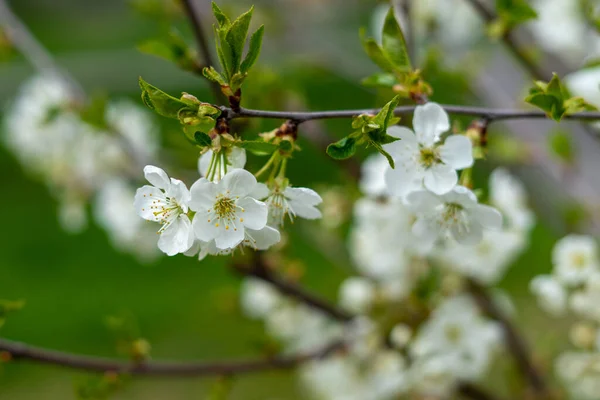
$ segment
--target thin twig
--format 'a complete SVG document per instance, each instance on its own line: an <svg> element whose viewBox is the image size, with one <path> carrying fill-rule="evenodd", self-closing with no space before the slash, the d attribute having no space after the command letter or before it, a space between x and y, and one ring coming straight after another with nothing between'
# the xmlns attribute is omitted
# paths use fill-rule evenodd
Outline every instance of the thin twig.
<svg viewBox="0 0 600 400"><path fill-rule="evenodd" d="M76 100L83 102L86 97L81 85L64 69L58 65L50 54L29 30L25 24L13 13L6 0L0 0L0 23L8 32L11 43L17 48L34 67L38 71L43 74L53 75L63 80L71 88L72 93Z"/></svg>
<svg viewBox="0 0 600 400"><path fill-rule="evenodd" d="M497 400L497 398L489 393L485 391L480 387L470 383L462 382L458 385L457 392L463 397L468 398L474 400Z"/></svg>
<svg viewBox="0 0 600 400"><path fill-rule="evenodd" d="M192 26L197 44L201 55L206 66L215 66L206 36L202 27L201 17L194 4L193 0L182 0L183 6L189 20ZM210 81L210 86L214 96L217 101L224 104L226 100L224 95L221 90L220 85L216 82Z"/></svg>
<svg viewBox="0 0 600 400"><path fill-rule="evenodd" d="M342 118L351 118L363 114L375 114L381 110L379 108L371 109L338 110L322 111L309 111L305 112L291 111L272 111L241 108L239 112L235 112L231 108L225 107L220 108L230 119L245 118L257 118L284 119L293 120L299 123L311 120ZM491 122L503 120L530 119L547 119L548 117L543 111L512 109L499 109L480 107L449 105L441 105L449 114L475 116L483 118ZM564 116L563 119L574 120L584 120L589 121L600 120L600 112L583 112ZM393 111L396 116L412 114L417 106L400 106Z"/></svg>
<svg viewBox="0 0 600 400"><path fill-rule="evenodd" d="M269 358L254 360L224 361L210 362L179 362L149 361L138 363L107 358L90 356L51 350L5 339L0 339L0 351L9 354L8 359L21 360L28 360L75 369L102 372L108 372L123 373L133 375L180 376L227 375L231 374L254 373L268 370L293 368L305 362L324 358L344 348L344 342L338 341L316 351L287 356L276 356Z"/></svg>
<svg viewBox="0 0 600 400"><path fill-rule="evenodd" d="M241 264L235 265L235 270L246 276L251 276L262 280L268 282L278 289L283 294L293 297L307 305L328 315L336 320L346 322L351 320L354 316L323 299L307 291L298 285L282 278L272 271L265 263L264 257L260 252L256 252L252 260L252 264Z"/></svg>
<svg viewBox="0 0 600 400"><path fill-rule="evenodd" d="M531 388L539 395L547 395L548 391L546 383L544 378L530 358L530 352L526 343L508 318L489 296L485 288L475 281L470 278L467 282L469 292L477 303L483 312L500 323L504 331L506 343L510 352L513 356L519 369L528 382Z"/></svg>

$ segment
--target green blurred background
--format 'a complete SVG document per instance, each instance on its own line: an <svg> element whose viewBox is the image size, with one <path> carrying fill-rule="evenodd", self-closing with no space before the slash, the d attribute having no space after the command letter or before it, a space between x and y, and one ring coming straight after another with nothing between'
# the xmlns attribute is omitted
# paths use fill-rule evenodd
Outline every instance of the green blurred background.
<svg viewBox="0 0 600 400"><path fill-rule="evenodd" d="M201 261L181 256L165 257L150 265L140 265L134 258L113 250L104 232L93 224L81 235L68 235L57 224L56 205L43 183L24 173L12 155L0 146L0 168L2 172L0 263L0 299L26 299L26 308L10 316L0 333L3 337L60 350L104 356L116 356L115 337L105 325L106 316L124 313L134 315L142 336L151 342L153 359L210 360L260 356L265 341L262 324L243 318L237 303L239 277L230 272L228 256ZM362 53L357 33L359 26L368 26L375 1L288 1L258 1L254 24L266 23L265 49L259 61L260 68L246 82L245 106L281 109L289 106L289 91L306 109L365 108L383 104L381 95L361 87L358 78L376 70ZM13 9L64 67L68 68L90 93L103 92L113 97L128 96L141 105L136 77L140 76L173 94L186 90L203 100L211 99L204 80L180 71L167 62L137 52L134 47L145 39L159 37L166 26L138 13L124 0L89 2L73 0L22 0L11 2ZM290 244L285 251L286 260L299 261L305 270L302 281L311 290L335 301L338 283L351 273L344 237L347 224L333 233L317 223L301 221L289 226ZM527 321L524 333L537 350L541 361L549 361L556 349L553 344L564 339L547 327L560 325L545 318L527 293L528 281L534 274L550 270L550 249L560 233L539 223L531 237L532 247L513 266L501 286L509 291L517 306L516 320ZM73 385L88 375L55 367L24 362L0 365L0 400L75 399ZM206 399L218 378L143 378L134 380L113 398L117 399ZM292 180L296 185L320 188L336 185L354 197L357 192L348 176L308 141L300 139L303 151L290 166ZM303 399L292 372L268 372L233 378L230 399ZM471 76L444 71L432 63L428 77L435 89L433 100L440 102L477 103L465 84ZM0 99L6 104L22 82L34 73L24 60L18 57L0 66ZM163 143L189 170L194 168L197 157L195 150L185 146L177 126L157 117L156 121L163 126ZM328 121L321 127L335 137L347 133L348 121ZM234 13L250 6L250 1L229 1L223 5ZM248 136L276 126L274 122L244 127ZM176 23L191 41L185 20ZM209 14L205 12L206 28L212 22ZM477 178L485 185L485 172ZM295 28L293 36L281 34ZM489 172L492 164L481 169Z"/></svg>

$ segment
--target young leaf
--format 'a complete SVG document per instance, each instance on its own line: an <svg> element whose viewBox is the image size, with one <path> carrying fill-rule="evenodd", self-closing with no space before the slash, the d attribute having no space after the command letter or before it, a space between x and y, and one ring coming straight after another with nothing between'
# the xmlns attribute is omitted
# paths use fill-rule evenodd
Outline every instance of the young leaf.
<svg viewBox="0 0 600 400"><path fill-rule="evenodd" d="M382 69L387 72L394 72L394 66L391 61L387 58L382 49L373 38L366 38L364 29L361 29L360 34L361 41L364 48L367 54L372 61Z"/></svg>
<svg viewBox="0 0 600 400"><path fill-rule="evenodd" d="M571 136L567 132L561 131L556 131L549 136L549 141L548 143L550 150L557 158L566 163L570 163L574 161L575 157L575 148Z"/></svg>
<svg viewBox="0 0 600 400"><path fill-rule="evenodd" d="M350 157L355 153L356 149L356 139L348 136L336 142L329 145L326 151L329 156L335 159L339 160L346 159Z"/></svg>
<svg viewBox="0 0 600 400"><path fill-rule="evenodd" d="M203 132L197 131L194 133L194 137L197 144L203 147L210 146L212 145L212 141L209 135Z"/></svg>
<svg viewBox="0 0 600 400"><path fill-rule="evenodd" d="M271 154L278 149L278 146L274 144L261 141L243 141L238 144L239 147L243 148L256 155L266 155Z"/></svg>
<svg viewBox="0 0 600 400"><path fill-rule="evenodd" d="M140 77L139 80L140 87L142 90L142 99L145 104L160 115L170 118L179 118L179 115L182 110L188 110L192 112L197 112L197 108L193 110L193 106L167 94L154 86L146 82Z"/></svg>
<svg viewBox="0 0 600 400"><path fill-rule="evenodd" d="M393 63L395 67L402 71L407 71L411 70L411 64L404 36L400 26L397 21L394 12L394 8L391 7L386 17L384 24L382 38L383 51L389 60Z"/></svg>
<svg viewBox="0 0 600 400"><path fill-rule="evenodd" d="M378 152L384 156L387 160L391 168L393 169L395 168L395 164L393 159L391 155L386 151L383 148L379 143L371 142L372 145L376 148Z"/></svg>
<svg viewBox="0 0 600 400"><path fill-rule="evenodd" d="M212 3L212 9L213 13L219 24L221 28L228 28L230 24L230 22L229 18L225 15L214 1Z"/></svg>
<svg viewBox="0 0 600 400"><path fill-rule="evenodd" d="M223 77L214 69L215 68L211 66L209 67L205 67L202 72L205 77L210 80L216 82L220 85L226 87L227 83Z"/></svg>
<svg viewBox="0 0 600 400"><path fill-rule="evenodd" d="M387 128L391 119L394 115L394 109L397 107L401 96L397 95L382 108L372 121L380 126L384 132Z"/></svg>
<svg viewBox="0 0 600 400"><path fill-rule="evenodd" d="M537 12L530 6L526 0L496 0L496 6L498 15L503 22L504 30L509 30L520 24L529 20L537 18Z"/></svg>
<svg viewBox="0 0 600 400"><path fill-rule="evenodd" d="M237 72L239 69L250 23L254 7L251 7L250 10L238 17L231 25L225 37L226 41L229 45L231 50L231 72Z"/></svg>
<svg viewBox="0 0 600 400"><path fill-rule="evenodd" d="M249 42L249 49L247 54L240 66L240 72L243 74L247 73L257 60L260 53L264 31L264 25L261 25L252 35Z"/></svg>
<svg viewBox="0 0 600 400"><path fill-rule="evenodd" d="M376 73L362 80L362 84L366 86L377 87L383 87L390 88L397 84L398 82L397 78L392 74L388 73Z"/></svg>

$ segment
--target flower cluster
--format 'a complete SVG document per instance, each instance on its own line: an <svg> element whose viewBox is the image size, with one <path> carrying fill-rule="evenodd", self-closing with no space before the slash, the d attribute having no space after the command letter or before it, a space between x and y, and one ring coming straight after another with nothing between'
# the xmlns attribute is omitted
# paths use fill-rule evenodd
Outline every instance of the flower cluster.
<svg viewBox="0 0 600 400"><path fill-rule="evenodd" d="M600 310L598 306L600 299L600 261L597 242L591 236L571 234L563 238L555 244L552 254L553 269L550 275L538 275L531 281L530 288L537 297L541 307L554 316L563 316L570 310L577 318L570 331L570 340L579 351L567 351L558 357L555 364L557 374L575 398L582 399L596 399L600 389L600 368Z"/></svg>
<svg viewBox="0 0 600 400"><path fill-rule="evenodd" d="M219 152L209 150L200 157L198 167L201 177L189 189L182 181L169 177L162 169L149 165L144 168L144 176L150 184L142 187L136 193L134 203L137 214L148 221L160 222L158 248L169 256L181 253L191 256L197 255L200 260L207 255L218 255L229 254L237 248L248 247L257 250L266 250L280 241L280 231L286 216L293 220L297 216L309 219L321 218L321 213L316 207L323 199L311 189L291 187L285 178L272 179L266 183L259 183L253 174L244 169L246 158L244 148L221 148Z"/></svg>
<svg viewBox="0 0 600 400"><path fill-rule="evenodd" d="M155 157L158 149L158 132L147 112L125 100L108 103L97 117L102 123L94 123L83 117L81 110L83 106L79 104L68 85L57 77L37 76L24 84L15 100L6 113L4 142L28 172L42 179L59 202L59 219L64 229L70 232L79 232L86 227L88 219L86 207L90 202L94 207L94 216L98 223L105 228L115 246L121 250L131 252L143 259L151 259L157 255L153 248L154 237L148 228L135 219L130 199L135 190L126 177L137 168L138 162L146 162Z"/></svg>

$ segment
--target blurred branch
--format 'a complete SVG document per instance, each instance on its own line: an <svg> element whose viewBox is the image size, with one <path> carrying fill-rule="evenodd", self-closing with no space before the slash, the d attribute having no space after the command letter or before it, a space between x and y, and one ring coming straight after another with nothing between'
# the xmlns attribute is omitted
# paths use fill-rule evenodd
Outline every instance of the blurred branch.
<svg viewBox="0 0 600 400"><path fill-rule="evenodd" d="M75 369L102 372L108 372L123 373L133 375L180 376L227 375L231 374L252 373L275 369L286 369L293 368L304 362L321 359L343 349L345 345L342 341L338 341L316 351L287 356L278 356L256 360L225 361L213 362L161 362L155 361L135 363L107 358L88 356L46 349L0 338L0 351L5 352L5 358L20 360L28 360Z"/></svg>
<svg viewBox="0 0 600 400"><path fill-rule="evenodd" d="M319 111L302 112L286 111L274 111L258 110L242 108L237 112L227 107L219 107L228 119L247 118L258 118L287 119L300 123L311 120L341 118L351 118L363 114L376 114L381 109L365 109L343 110ZM548 119L547 115L542 111L532 111L516 109L496 109L492 108L450 105L445 105L441 105L449 114L462 115L477 116L492 122L503 120L526 119ZM566 115L562 118L572 120L585 120L589 121L600 120L600 112L583 112L575 114ZM399 116L413 113L416 106L402 106L395 109L395 115Z"/></svg>
<svg viewBox="0 0 600 400"><path fill-rule="evenodd" d="M467 282L469 292L483 312L500 323L504 331L505 339L508 348L515 360L520 371L527 380L530 386L536 394L545 398L549 397L549 392L543 376L538 370L530 358L530 352L527 345L509 319L504 314L489 295L484 287L472 279L468 279Z"/></svg>
<svg viewBox="0 0 600 400"><path fill-rule="evenodd" d="M534 79L549 81L552 77L552 72L545 70L534 62L528 52L522 48L513 32L509 30L501 37L502 40L510 51L529 73ZM486 5L483 0L467 0L472 6L488 24L495 21L497 17Z"/></svg>
<svg viewBox="0 0 600 400"><path fill-rule="evenodd" d="M202 27L201 17L196 8L193 0L182 0L185 12L192 26L197 44L205 66L215 66L207 40ZM226 100L218 83L211 81L210 86L214 96L217 101L224 104ZM202 76L202 68L199 68L200 75Z"/></svg>
<svg viewBox="0 0 600 400"><path fill-rule="evenodd" d="M474 400L498 400L497 398L484 391L483 389L475 385L470 383L463 382L459 383L457 391L462 397L467 398Z"/></svg>
<svg viewBox="0 0 600 400"><path fill-rule="evenodd" d="M330 303L326 300L322 299L307 291L299 285L283 279L272 271L266 263L262 254L256 251L251 264L238 264L234 265L236 271L246 276L251 276L262 280L268 282L274 286L281 292L286 295L293 297L314 309L318 310L337 320L345 322L350 321L354 316Z"/></svg>
<svg viewBox="0 0 600 400"><path fill-rule="evenodd" d="M58 65L48 51L38 41L23 22L13 13L6 0L0 0L0 25L7 29L10 41L22 54L40 73L58 76L71 87L76 100L83 102L86 97L82 88L78 82L65 70Z"/></svg>

